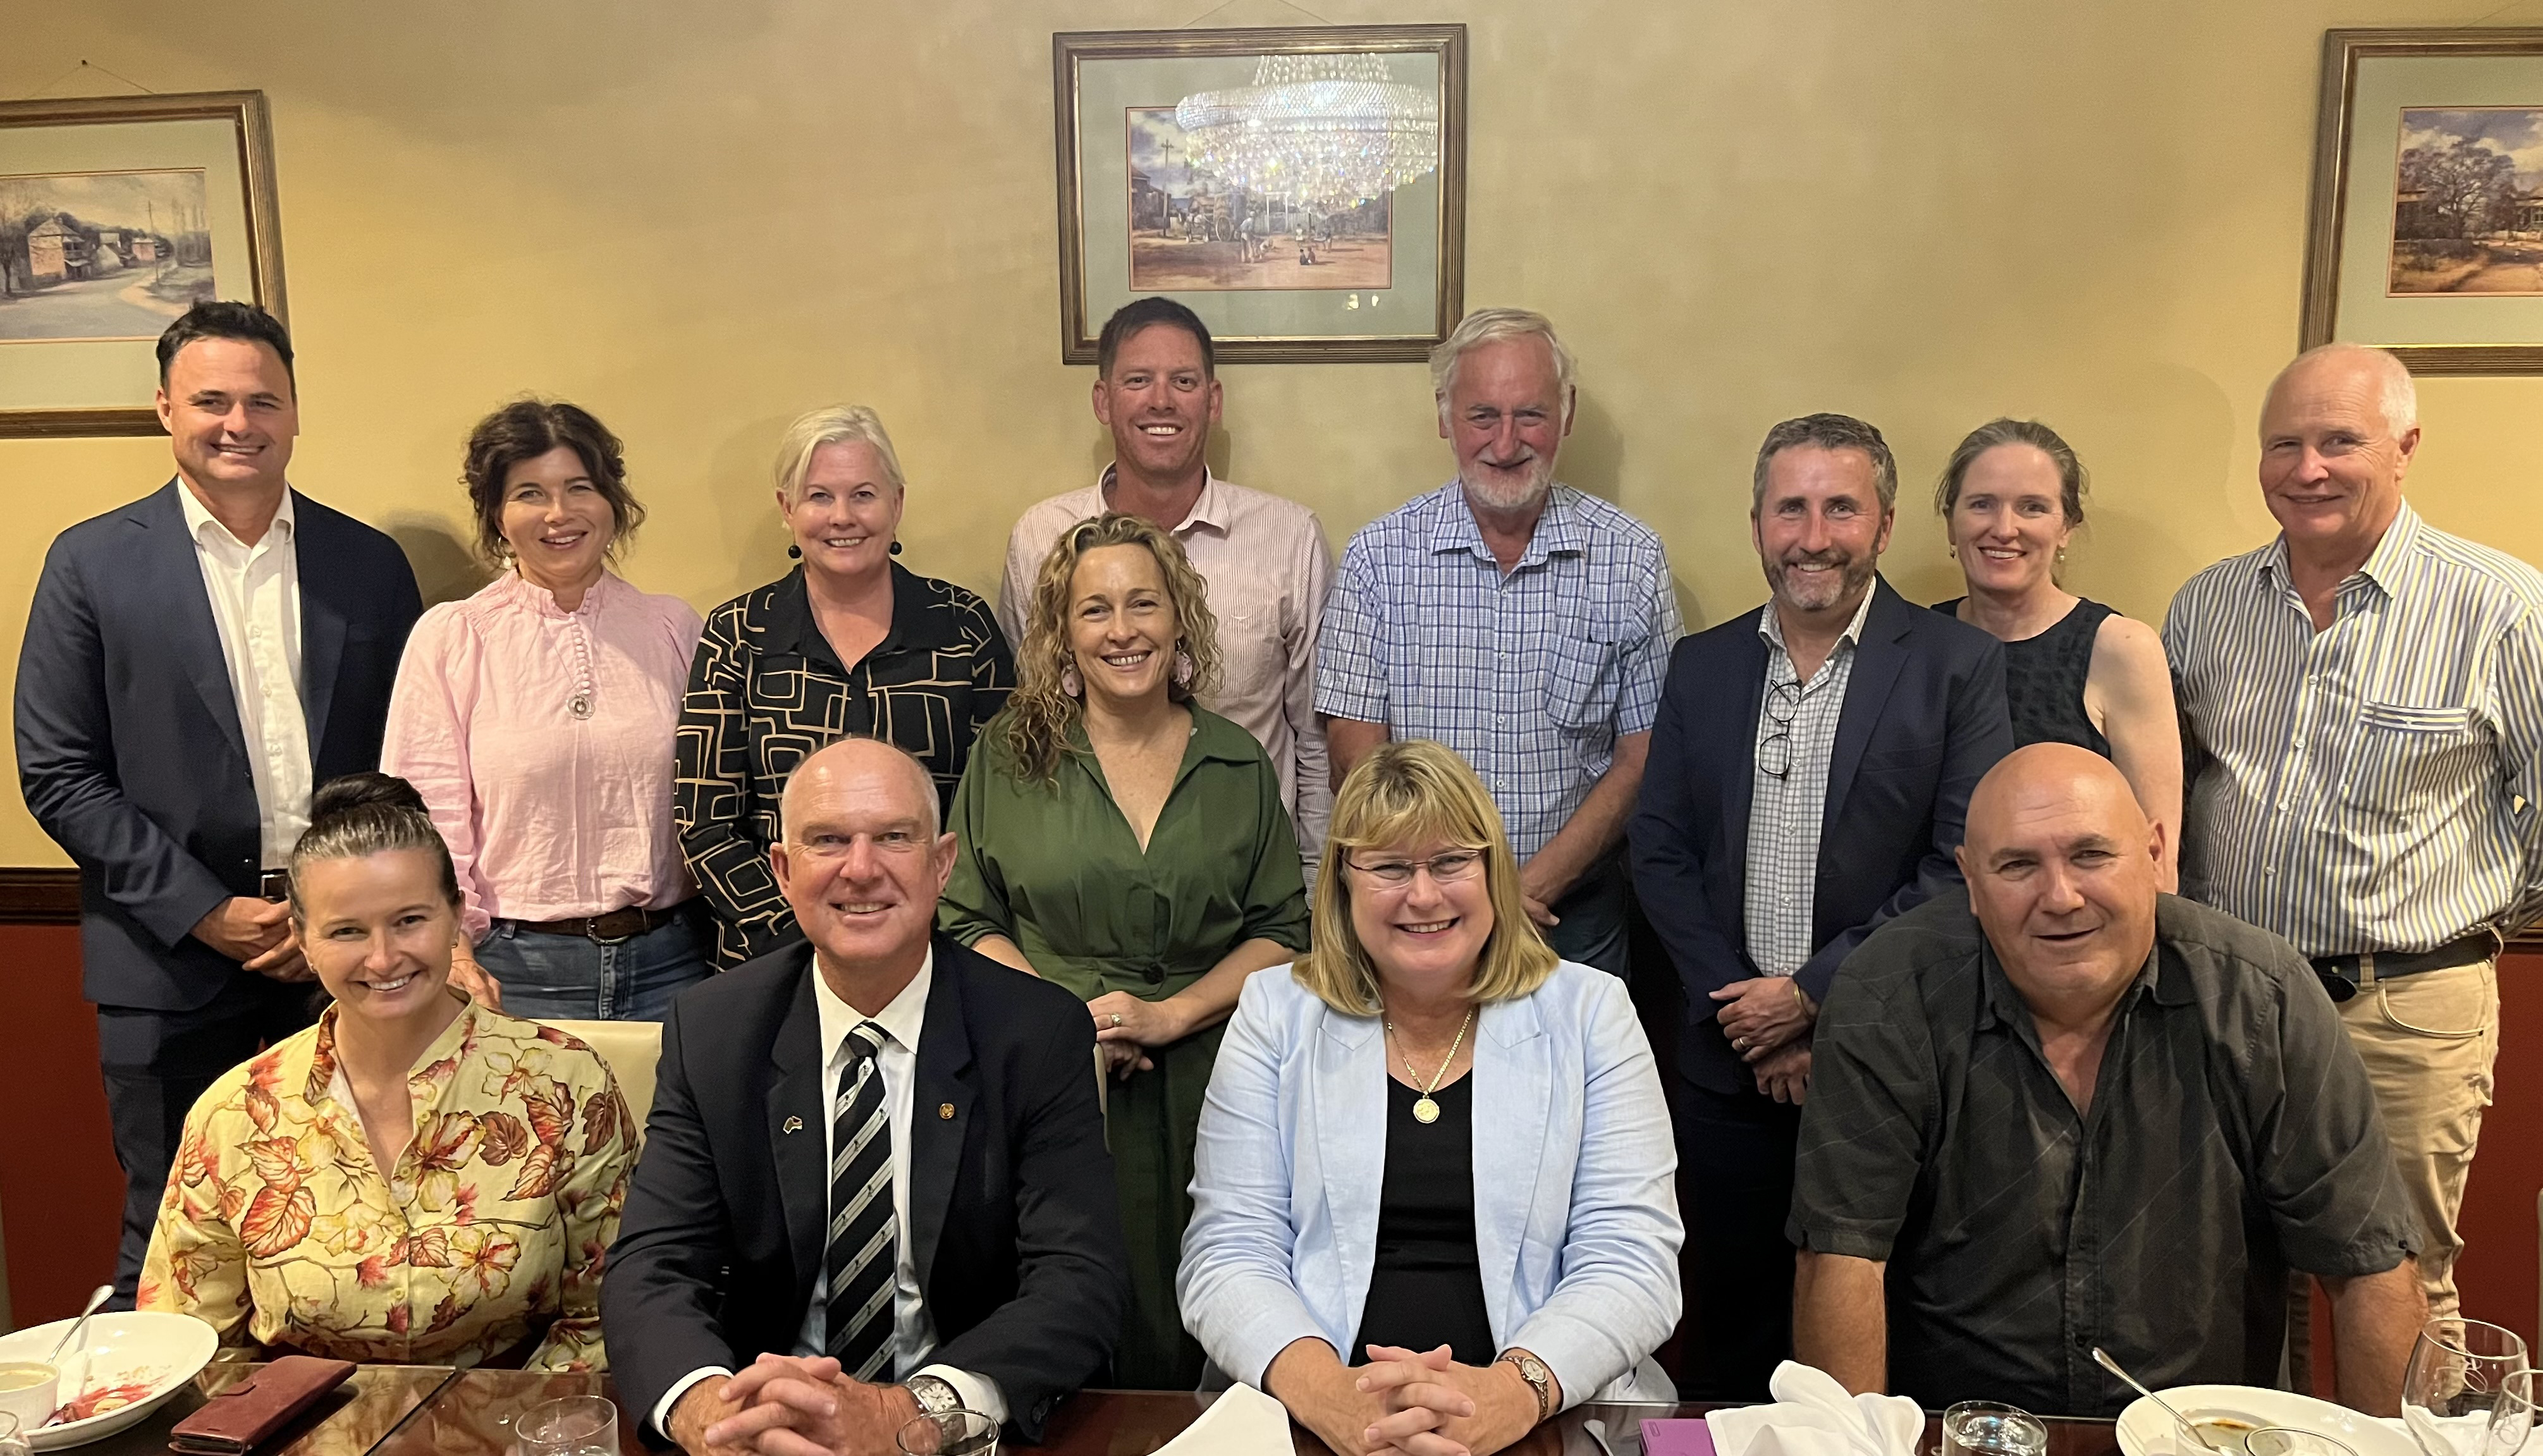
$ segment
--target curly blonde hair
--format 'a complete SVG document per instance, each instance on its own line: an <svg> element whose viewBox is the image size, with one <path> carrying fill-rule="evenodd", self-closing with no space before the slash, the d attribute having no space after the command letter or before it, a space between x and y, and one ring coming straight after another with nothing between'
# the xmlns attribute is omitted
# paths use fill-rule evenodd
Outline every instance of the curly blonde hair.
<svg viewBox="0 0 2543 1456"><path fill-rule="evenodd" d="M1215 640L1216 621L1206 601L1206 584L1173 536L1140 516L1109 511L1080 521L1063 532L1043 561L1031 594L1023 641L1017 653L1019 682L993 727L1021 778L1044 784L1054 779L1069 731L1083 713L1079 700L1062 690L1062 674L1074 664L1067 627L1075 571L1086 553L1112 546L1143 546L1157 559L1178 625L1177 649L1191 657L1195 669L1187 684L1168 680L1169 699L1185 703L1214 691L1221 663Z"/></svg>

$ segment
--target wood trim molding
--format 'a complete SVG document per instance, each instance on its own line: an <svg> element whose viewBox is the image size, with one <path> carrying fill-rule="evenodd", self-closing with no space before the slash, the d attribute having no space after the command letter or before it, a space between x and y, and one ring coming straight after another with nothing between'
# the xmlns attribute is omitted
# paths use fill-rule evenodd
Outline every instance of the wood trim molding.
<svg viewBox="0 0 2543 1456"><path fill-rule="evenodd" d="M80 917L80 879L78 870L67 868L0 867L0 924L39 925L76 925Z"/></svg>

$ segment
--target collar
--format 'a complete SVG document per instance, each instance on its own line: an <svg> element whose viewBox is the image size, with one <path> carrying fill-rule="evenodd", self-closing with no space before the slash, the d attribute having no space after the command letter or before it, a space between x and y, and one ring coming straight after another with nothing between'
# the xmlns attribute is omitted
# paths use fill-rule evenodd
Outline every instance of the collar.
<svg viewBox="0 0 2543 1456"><path fill-rule="evenodd" d="M515 567L504 572L479 593L493 603L516 607L533 615L556 619L593 615L621 589L630 589L615 574L605 570L598 580L585 592L580 606L572 614L561 608L550 590L526 581Z"/></svg>
<svg viewBox="0 0 2543 1456"><path fill-rule="evenodd" d="M1580 555L1586 550L1587 538L1574 490L1559 482L1551 485L1519 566L1535 565L1554 555ZM1488 562L1497 562L1477 523L1461 481L1453 479L1432 496L1438 506L1428 548L1433 554L1466 552Z"/></svg>
<svg viewBox="0 0 2543 1456"><path fill-rule="evenodd" d="M2403 578L2403 561L2417 550L2423 531L2423 523L2405 497L2399 503L2396 515L2361 567L2340 585L2345 589L2350 580L2363 579L2374 584L2388 599L2396 595ZM2275 589L2287 589L2291 582L2287 544L2283 530L2273 541L2260 566L2269 585Z"/></svg>
<svg viewBox="0 0 2543 1456"><path fill-rule="evenodd" d="M888 566L892 587L892 620L885 638L869 655L877 659L914 651L938 651L961 647L962 637L939 601L932 600L928 583L894 562ZM833 649L817 630L809 605L805 567L799 565L773 584L766 614L763 651L771 653L791 653L823 662L844 676L850 664L839 662Z"/></svg>
<svg viewBox="0 0 2543 1456"><path fill-rule="evenodd" d="M460 1002L460 1011L424 1051L409 1074L410 1086L422 1080L431 1088L428 1095L415 1097L414 1104L419 1120L438 1099L438 1086L456 1075L458 1052L473 1041L480 1010L474 1002L452 988L445 992ZM353 1106L348 1087L340 1095L336 1086L341 1070L336 1044L341 1004L331 1001L319 1018L312 1043L312 1059L303 1099L313 1105L330 1096L349 1107Z"/></svg>
<svg viewBox="0 0 2543 1456"><path fill-rule="evenodd" d="M1980 1006L1978 1029L2009 1027L2037 1052L2040 1048L2037 1023L2029 1007L2010 980L1993 946L1981 930L1979 937L1980 972L1985 994ZM2149 996L2161 1005L2184 1005L2196 1000L2186 973L2177 968L2167 975L2163 951L2166 941L2159 918L2156 942L2113 1012L2115 1020L2126 1017L2140 998Z"/></svg>
<svg viewBox="0 0 2543 1456"><path fill-rule="evenodd" d="M181 477L176 483L176 491L190 536L200 544L211 545L224 541L252 549L264 542L239 543L199 500L192 488ZM291 543L296 537L295 493L287 486L264 540L279 545ZM216 534L207 540L206 528ZM273 535L277 528L282 532L278 539Z"/></svg>
<svg viewBox="0 0 2543 1456"><path fill-rule="evenodd" d="M1221 484L1205 464L1202 488L1185 518L1168 533L1180 539L1188 536L1195 529L1204 527L1221 536L1229 531L1228 501L1219 488ZM1110 498L1111 489L1117 476L1117 463L1107 463L1092 491L1093 514L1115 510Z"/></svg>
<svg viewBox="0 0 2543 1456"><path fill-rule="evenodd" d="M1186 699L1192 720L1184 757L1177 771L1175 783L1179 787L1185 774L1198 761L1213 759L1242 765L1254 763L1264 755L1258 740L1246 728ZM1082 710L1071 717L1066 728L1067 741L1091 778L1102 784L1091 742L1086 733Z"/></svg>
<svg viewBox="0 0 2543 1456"><path fill-rule="evenodd" d="M1874 581L1867 589L1855 613L1838 639L1838 647L1859 647L1862 633L1882 583L1877 574ZM1786 649L1779 618L1771 598L1760 611L1759 636L1773 649L1780 651Z"/></svg>
<svg viewBox="0 0 2543 1456"><path fill-rule="evenodd" d="M918 970L906 986L882 1011L869 1018L838 996L821 973L817 949L809 964L814 989L823 1068L836 1066L850 1031L868 1019L880 1024L894 1042L914 1055L919 1044L933 973L933 946L932 937Z"/></svg>

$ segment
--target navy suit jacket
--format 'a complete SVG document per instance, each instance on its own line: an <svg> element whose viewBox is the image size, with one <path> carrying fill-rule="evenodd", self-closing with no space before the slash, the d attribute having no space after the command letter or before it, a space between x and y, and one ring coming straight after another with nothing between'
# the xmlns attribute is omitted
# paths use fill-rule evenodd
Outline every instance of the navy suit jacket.
<svg viewBox="0 0 2543 1456"><path fill-rule="evenodd" d="M193 926L227 897L257 894L262 867L260 816L232 684L175 479L151 496L64 530L49 548L31 609L16 681L15 735L22 795L39 823L81 870L84 995L101 1005L182 1013L208 1005L241 967L189 934ZM388 536L294 492L304 709L314 784L376 766L398 659L422 605L412 568Z"/></svg>
<svg viewBox="0 0 2543 1456"><path fill-rule="evenodd" d="M1081 1002L1053 983L999 965L939 933L915 1069L909 1147L911 1259L939 1343L930 1359L984 1377L1000 1387L1016 1436L1034 1443L1053 1406L1106 1368L1129 1302L1127 1258L1094 1069L1094 1030ZM619 1238L606 1258L600 1311L620 1398L650 1444L662 1445L651 1413L673 1384L700 1367L743 1368L763 1352L793 1350L825 1257L828 1189L812 948L799 941L685 990L667 1018L647 1137L629 1188Z"/></svg>
<svg viewBox="0 0 2543 1456"><path fill-rule="evenodd" d="M1985 632L1906 601L1877 577L1834 738L1813 892L1812 956L1794 979L1815 1000L1823 1001L1840 961L1880 923L1962 881L1955 859L1972 791L1983 774L2014 747L2006 697L2003 647ZM1720 1028L1709 992L1759 974L1746 943L1744 900L1755 745L1768 653L1756 611L1682 640L1674 649L1629 837L1636 885L1644 910L1672 958L1688 998L1678 1070L1697 1085L1726 1093L1755 1084Z"/></svg>

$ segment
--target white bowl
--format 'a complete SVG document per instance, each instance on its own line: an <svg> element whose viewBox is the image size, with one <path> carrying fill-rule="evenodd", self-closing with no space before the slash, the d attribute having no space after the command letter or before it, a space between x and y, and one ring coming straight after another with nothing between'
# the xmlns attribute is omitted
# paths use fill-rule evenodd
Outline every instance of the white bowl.
<svg viewBox="0 0 2543 1456"><path fill-rule="evenodd" d="M42 1452L80 1445L131 1427L172 1397L209 1363L219 1344L211 1326L190 1316L160 1313L116 1313L92 1316L82 1340L86 1350L65 1349L56 1362L63 1375L60 1400L66 1406L83 1394L116 1387L137 1387L126 1402L88 1418L34 1428L27 1433L33 1450ZM73 1322L61 1320L0 1337L0 1361L42 1361Z"/></svg>
<svg viewBox="0 0 2543 1456"><path fill-rule="evenodd" d="M2158 1393L2193 1422L2222 1417L2248 1421L2254 1426L2274 1425L2305 1430L2339 1439L2360 1456L2423 1456L2417 1444L2396 1425L2337 1405L2294 1393L2262 1388L2220 1384L2175 1387ZM2162 1408L2141 1397L2122 1410L2117 1424L2117 1438L2123 1456L2207 1456Z"/></svg>

